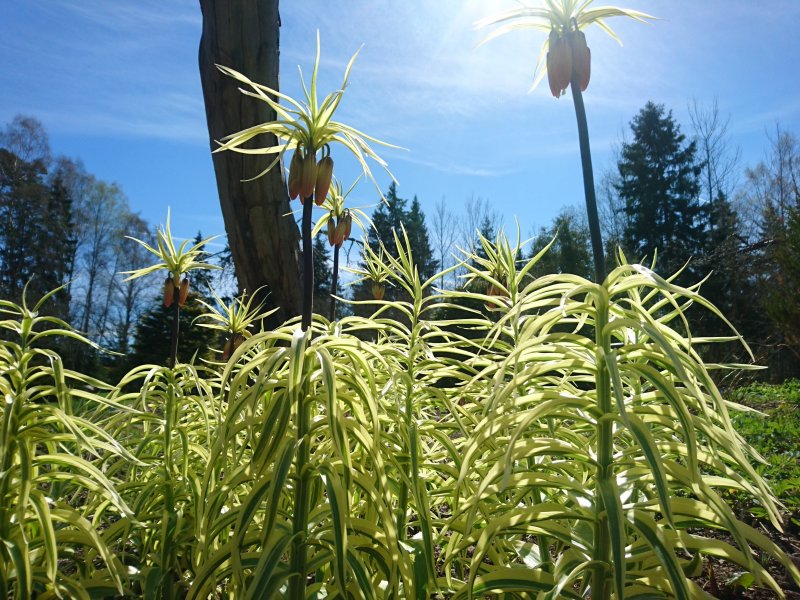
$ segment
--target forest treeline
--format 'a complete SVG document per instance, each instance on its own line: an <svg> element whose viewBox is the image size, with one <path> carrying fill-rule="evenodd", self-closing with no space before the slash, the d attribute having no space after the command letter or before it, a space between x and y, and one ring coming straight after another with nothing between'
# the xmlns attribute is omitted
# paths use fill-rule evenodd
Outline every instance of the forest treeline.
<svg viewBox="0 0 800 600"><path fill-rule="evenodd" d="M655 262L655 271L686 286L701 284L701 294L717 305L751 345L758 364L770 367L759 376L779 381L800 374L800 145L796 136L777 126L767 134L768 150L759 164L743 165L727 134L728 123L714 106L690 105L690 121L683 129L666 107L650 102L632 119L613 166L604 175L599 186L608 269L613 269L620 248L629 261ZM43 308L116 354L73 348L60 348L70 365L109 379L138 363L164 363L168 336L160 298L162 281L156 276L127 281L120 273L144 267L152 258L128 237L152 241L155 229L133 210L121 187L88 174L79 160L52 155L46 131L36 119L18 115L0 134L0 298L20 302L25 288L28 305L55 287L64 286ZM458 263L460 250L480 250L476 231L493 240L503 220L487 199L469 198L460 213L442 198L426 216L418 199L402 199L393 184L386 195L388 203L376 206L366 241L375 250L396 254L391 230L406 227L420 275L424 280ZM534 256L553 240L553 245L532 271L532 277L563 271L590 278L593 271L588 227L581 209L566 207L548 224L533 230L527 256ZM182 315L181 360L189 360L195 353L206 357L222 345L209 330L190 325L204 309L198 302L189 302ZM223 267L219 275L192 282L193 297L214 304L211 288L231 292L236 286L229 252L223 251L207 258ZM314 243L316 306L324 315L331 287L330 248L322 234ZM694 335L728 335L728 326L698 309L692 324ZM732 344L707 360L750 362L739 346ZM439 277L441 288L463 287L464 266ZM369 285L357 283L338 292L359 301L373 296ZM360 244L348 241L343 249L351 266L359 263ZM388 288L387 300L401 292Z"/></svg>

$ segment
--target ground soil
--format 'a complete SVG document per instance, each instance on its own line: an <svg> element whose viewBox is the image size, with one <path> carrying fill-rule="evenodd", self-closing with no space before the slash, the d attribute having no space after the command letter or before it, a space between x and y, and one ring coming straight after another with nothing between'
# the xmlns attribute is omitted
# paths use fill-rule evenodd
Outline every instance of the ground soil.
<svg viewBox="0 0 800 600"><path fill-rule="evenodd" d="M741 571L741 567L719 560L711 558L706 560L706 566L704 574L696 579L708 593L717 598L725 600L745 599L758 600L773 599L779 597L773 590L755 586L745 590L739 587L725 584L734 578L737 573ZM787 519L788 525L783 533L768 524L757 522L751 524L763 532L788 555L800 569L800 528ZM773 559L764 558L760 561L780 586L788 600L800 600L800 589L782 565ZM721 532L702 531L703 535L717 537L735 545L730 536Z"/></svg>

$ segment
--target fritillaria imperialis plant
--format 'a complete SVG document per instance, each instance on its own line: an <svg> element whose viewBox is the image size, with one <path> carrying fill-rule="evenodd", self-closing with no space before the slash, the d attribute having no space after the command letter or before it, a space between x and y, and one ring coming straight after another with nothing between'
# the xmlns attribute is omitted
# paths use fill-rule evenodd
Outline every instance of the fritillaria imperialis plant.
<svg viewBox="0 0 800 600"><path fill-rule="evenodd" d="M172 321L169 360L169 367L176 367L179 329L180 308L184 305L188 297L190 285L189 272L196 269L217 269L221 268L201 261L206 253L202 250L213 238L208 238L187 249L190 241L186 240L176 247L170 228L170 216L168 212L165 226L158 229L157 236L157 248L154 248L144 241L130 237L128 238L138 243L158 258L159 262L144 268L123 273L128 275L126 281L164 270L168 273L163 285L163 304L172 310Z"/></svg>
<svg viewBox="0 0 800 600"><path fill-rule="evenodd" d="M261 288L252 294L243 293L226 304L213 290L211 292L221 310L207 303L201 299L197 300L209 311L196 319L204 319L208 321L199 323L199 326L219 331L224 334L225 340L222 351L222 360L227 361L240 345L247 339L252 336L251 328L256 324L274 313L277 309L262 313L263 303L253 306L254 300Z"/></svg>
<svg viewBox="0 0 800 600"><path fill-rule="evenodd" d="M320 102L317 93L317 80L320 57L320 41L318 32L314 67L309 88L303 81L304 101L299 102L273 89L253 82L245 76L227 67L219 66L220 70L249 87L243 93L266 103L276 112L277 120L252 127L226 137L216 151L228 150L252 154L277 155L262 174L279 164L287 150L294 150L289 170L288 183L290 199L299 197L303 205L302 229L303 251L303 307L301 325L306 336L295 342L301 349L309 344L313 305L312 209L315 203L321 206L327 197L333 174L333 161L330 155L332 145L341 145L357 159L366 175L375 181L365 159L370 158L385 168L385 164L371 148L369 142L389 145L333 119L348 83L349 74L358 52L348 62L340 89L329 94ZM305 380L297 380L298 387L290 395L297 403L297 447L295 465L295 500L291 557L291 570L299 575L291 579L289 595L293 600L304 600L306 595L307 545L312 476L307 467L310 450L310 413ZM278 144L256 149L242 147L245 143L262 134L270 134L277 138ZM318 152L322 157L317 161Z"/></svg>
<svg viewBox="0 0 800 600"><path fill-rule="evenodd" d="M363 210L353 207L345 207L346 200L357 184L357 179L345 193L339 180L334 180L327 197L322 207L328 211L316 223L313 234L314 236L325 227L329 243L333 249L333 262L329 321L333 322L336 318L336 299L338 290L339 253L344 242L350 238L354 220L358 227L366 231L367 225L372 222Z"/></svg>
<svg viewBox="0 0 800 600"><path fill-rule="evenodd" d="M48 339L57 336L96 347L60 319L41 314L43 306L60 288L47 294L32 306L27 305L27 285L20 305L0 299L0 498L0 597L21 600L37 597L88 598L91 592L102 596L123 594L125 569L113 550L107 535L111 523L131 518L133 514L106 472L97 466L102 458L113 456L134 464L139 462L108 433L88 417L97 407L110 407L129 418L130 410L105 397L110 387L97 380L66 369L59 354L46 348ZM62 568L65 562L73 561L76 555L82 558L82 570Z"/></svg>
<svg viewBox="0 0 800 600"><path fill-rule="evenodd" d="M537 73L532 88L536 87L546 74L551 92L557 98L561 97L567 88L571 87L578 128L585 195L595 270L595 281L599 283L605 278L606 267L596 199L586 116L582 93L588 88L591 71L591 52L587 45L584 29L594 23L619 42L617 36L605 22L607 18L623 16L643 22L654 17L638 11L614 7L591 7L593 0L544 0L545 7L532 7L526 6L509 10L479 21L475 27L484 27L500 24L484 41L490 40L514 30L530 28L549 32L540 52L536 69Z"/></svg>
<svg viewBox="0 0 800 600"><path fill-rule="evenodd" d="M253 91L241 90L247 95L267 103L276 113L278 120L254 126L223 138L217 152L227 150L250 154L276 155L261 175L275 167L288 151L294 151L289 167L288 184L290 199L300 198L303 208L302 228L303 250L303 285L304 297L302 317L303 330L308 329L311 323L313 296L312 209L314 203L322 205L328 194L333 174L333 161L330 155L332 145L344 146L358 161L364 173L375 182L366 158L370 158L386 169L386 163L371 149L370 142L391 146L333 119L348 84L349 74L358 52L353 55L347 65L341 89L329 94L320 102L317 93L317 80L320 57L320 44L318 31L315 62L309 88L303 81L304 101L299 102L289 96L254 82L231 68L217 65L220 70L249 87ZM261 148L242 147L247 142L263 134L274 135L279 144ZM318 152L322 157L317 161Z"/></svg>

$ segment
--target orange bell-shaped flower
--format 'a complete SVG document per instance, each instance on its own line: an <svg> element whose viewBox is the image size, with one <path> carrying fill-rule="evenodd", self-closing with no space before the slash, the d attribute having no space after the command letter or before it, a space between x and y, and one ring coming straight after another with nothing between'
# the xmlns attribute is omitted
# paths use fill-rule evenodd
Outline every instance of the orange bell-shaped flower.
<svg viewBox="0 0 800 600"><path fill-rule="evenodd" d="M321 159L317 165L317 174L315 188L315 203L318 205L322 205L326 198L331 184L333 169L333 161L330 156L326 156Z"/></svg>
<svg viewBox="0 0 800 600"><path fill-rule="evenodd" d="M581 91L585 91L589 83L591 72L591 52L587 45L585 35L582 31L576 30L571 35L572 47L573 67L577 76Z"/></svg>
<svg viewBox="0 0 800 600"><path fill-rule="evenodd" d="M572 49L570 44L564 36L560 36L554 28L550 35L550 48L547 54L547 70L549 87L554 97L559 98L569 85L572 74L573 64Z"/></svg>

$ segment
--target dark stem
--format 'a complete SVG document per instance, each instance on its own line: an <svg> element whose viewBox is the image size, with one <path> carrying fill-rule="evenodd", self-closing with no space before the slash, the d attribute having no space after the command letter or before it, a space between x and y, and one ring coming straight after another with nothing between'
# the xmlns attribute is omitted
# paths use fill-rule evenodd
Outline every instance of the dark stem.
<svg viewBox="0 0 800 600"><path fill-rule="evenodd" d="M330 306L330 321L333 322L336 318L336 299L335 297L338 293L338 275L339 257L340 245L334 245L332 280Z"/></svg>
<svg viewBox="0 0 800 600"><path fill-rule="evenodd" d="M305 600L307 583L307 539L309 500L308 464L310 453L308 436L309 420L308 406L305 398L307 387L304 381L304 388L298 396L297 413L297 438L298 446L295 458L295 471L296 483L293 522L293 535L290 568L293 575L289 582L289 599L294 600ZM301 231L303 244L303 288L302 331L307 331L311 325L311 320L313 309L313 289L314 285L312 235L312 215L314 196L313 191L304 201ZM308 148L307 152L314 152L313 148Z"/></svg>
<svg viewBox="0 0 800 600"><path fill-rule="evenodd" d="M587 123L585 109L577 73L573 70L571 85L572 92L578 128L580 150L584 184L584 189L594 262L595 278L596 283L602 283L605 278L605 261L596 199Z"/></svg>
<svg viewBox="0 0 800 600"><path fill-rule="evenodd" d="M302 327L304 332L311 326L311 318L313 310L313 289L314 285L313 262L312 235L312 211L314 203L313 192L309 197L305 199L303 209L302 231L303 249L303 294Z"/></svg>
<svg viewBox="0 0 800 600"><path fill-rule="evenodd" d="M180 306L178 301L180 290L176 285L173 294L173 302L171 306L172 320L171 332L170 353L168 366L172 368L176 367L179 332L179 322Z"/></svg>

